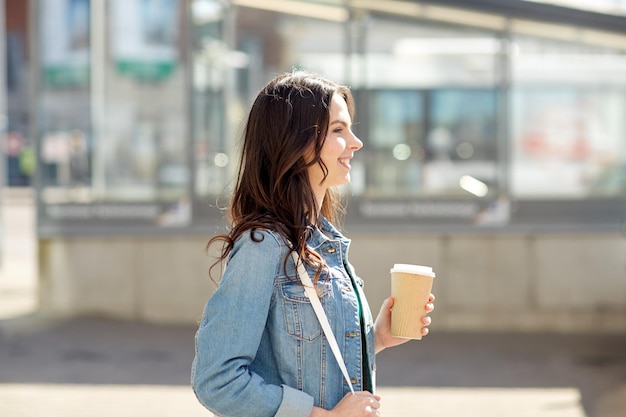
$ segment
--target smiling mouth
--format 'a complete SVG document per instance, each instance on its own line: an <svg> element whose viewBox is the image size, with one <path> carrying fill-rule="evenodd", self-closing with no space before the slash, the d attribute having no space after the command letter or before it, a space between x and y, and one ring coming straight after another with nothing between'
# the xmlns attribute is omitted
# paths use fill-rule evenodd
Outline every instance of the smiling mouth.
<svg viewBox="0 0 626 417"><path fill-rule="evenodd" d="M351 167L350 164L350 159L348 158L340 158L339 161L339 163L348 169L352 168Z"/></svg>

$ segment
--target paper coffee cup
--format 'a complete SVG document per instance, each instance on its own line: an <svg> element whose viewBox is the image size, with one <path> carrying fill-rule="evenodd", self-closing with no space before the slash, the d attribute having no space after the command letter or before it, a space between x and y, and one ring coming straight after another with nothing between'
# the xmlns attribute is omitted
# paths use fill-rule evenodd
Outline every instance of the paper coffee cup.
<svg viewBox="0 0 626 417"><path fill-rule="evenodd" d="M422 337L421 330L424 326L421 319L426 313L425 307L430 296L435 275L431 267L407 264L395 264L391 271L391 294L394 298L391 320L393 336L420 340Z"/></svg>

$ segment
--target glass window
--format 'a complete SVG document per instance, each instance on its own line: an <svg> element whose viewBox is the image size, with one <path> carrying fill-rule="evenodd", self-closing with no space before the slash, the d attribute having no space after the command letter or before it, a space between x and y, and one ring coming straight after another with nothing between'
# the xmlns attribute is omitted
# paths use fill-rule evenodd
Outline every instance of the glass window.
<svg viewBox="0 0 626 417"><path fill-rule="evenodd" d="M112 0L108 2L94 2L87 0L43 0L38 5L39 27L38 52L41 56L38 81L38 106L37 119L39 147L38 160L40 233L52 233L69 228L82 231L94 227L117 225L123 227L186 226L191 221L190 196L187 71L183 30L186 2L182 0L142 1Z"/></svg>
<svg viewBox="0 0 626 417"><path fill-rule="evenodd" d="M219 0L197 0L192 3L192 50L193 58L192 107L193 154L194 184L194 195L201 198L210 195L218 195L223 192L231 174L229 168L234 167L237 161L231 161L232 156L229 147L225 125L227 114L228 99L227 78L229 71L246 65L248 56L235 50L228 49L226 41L225 22L227 12Z"/></svg>
<svg viewBox="0 0 626 417"><path fill-rule="evenodd" d="M256 96L259 89L278 73L299 68L315 72L339 82L345 81L345 66L344 25L333 20L324 20L308 17L306 8L302 9L302 15L280 13L240 6L236 11L236 48L248 56L248 64L238 72L238 85L240 94L250 103Z"/></svg>
<svg viewBox="0 0 626 417"><path fill-rule="evenodd" d="M493 86L497 81L497 55L500 50L500 41L491 33L468 29L437 25L414 21L392 20L380 18L373 18L367 21L366 47L364 52L366 56L366 85L370 88L382 87L418 88L431 88L437 86Z"/></svg>
<svg viewBox="0 0 626 417"><path fill-rule="evenodd" d="M66 190L76 187L83 188L90 184L92 151L93 147L91 123L90 79L89 81L91 44L90 39L90 5L88 0L45 0L40 3L39 21L40 69L39 74L40 96L38 101L39 109L40 162L38 173L40 183L44 190L43 198L50 202L65 201L79 195L68 196Z"/></svg>
<svg viewBox="0 0 626 417"><path fill-rule="evenodd" d="M480 197L498 190L496 170L498 153L496 92L497 58L500 43L493 34L435 25L373 18L367 25L365 56L366 88L361 100L368 112L366 129L356 125L366 144L358 159L363 160L366 184L362 192L373 197L387 196L408 197L456 196L463 197L471 195L460 183L461 177L470 176L487 188L487 192L481 191Z"/></svg>
<svg viewBox="0 0 626 417"><path fill-rule="evenodd" d="M626 55L606 49L520 37L515 40L517 53L514 58L514 86L512 100L512 152L511 191L515 197L549 199L559 198L576 199L599 196L625 195L626 187L623 179L626 168L626 145L621 138L626 137L626 123L622 115L626 113L626 80L623 69L626 65Z"/></svg>
<svg viewBox="0 0 626 417"><path fill-rule="evenodd" d="M496 89L440 89L432 92L430 103L429 122L426 144L426 157L424 187L429 194L468 195L460 180L465 176L470 176L487 186L487 191L498 190L496 170L498 163L496 120Z"/></svg>
<svg viewBox="0 0 626 417"><path fill-rule="evenodd" d="M355 197L348 218L356 224L508 224L512 225L545 224L563 225L623 221L623 202L626 197L626 99L626 50L563 40L515 33L503 43L496 32L371 11L349 13L344 0L310 0L305 8L289 0L262 2L210 0L112 0L104 3L85 0L43 0L37 3L38 29L36 72L36 133L41 224L64 227L82 220L87 227L95 219L109 219L121 224L151 228L156 225L194 226L222 218L223 212L214 209L215 197L228 197L237 166L238 147L247 113L260 88L278 73L302 68L351 86L357 105L354 129L365 145L352 162L352 183L344 190Z"/></svg>
<svg viewBox="0 0 626 417"><path fill-rule="evenodd" d="M248 7L233 7L226 12L217 0L195 0L192 6L194 23L193 48L194 64L193 87L193 111L195 174L195 196L202 201L206 201L205 197L215 195L228 195L238 160L238 146L249 107L261 88L280 72L287 72L299 68L315 72L334 80L343 81L345 77L344 60L344 27L333 17L326 20L309 16L309 9L303 7L288 14L270 10L270 4L260 8ZM233 26L225 30L226 21Z"/></svg>
<svg viewBox="0 0 626 417"><path fill-rule="evenodd" d="M95 195L101 199L138 201L149 200L176 200L186 195L189 179L187 160L186 69L182 54L182 41L180 23L185 2L176 0L150 1L137 1L116 0L109 2L108 49L104 59L103 90L103 119L98 138L98 147L94 164ZM98 86L94 86L94 95L98 95Z"/></svg>
<svg viewBox="0 0 626 417"><path fill-rule="evenodd" d="M367 181L367 192L378 195L416 194L422 191L423 178L423 164L425 155L424 144L424 92L405 90L382 90L369 92L368 117L364 119L368 122L367 137L364 138L365 146L362 152L366 153Z"/></svg>
<svg viewBox="0 0 626 417"><path fill-rule="evenodd" d="M87 0L46 0L41 3L40 21L40 48L42 55L40 128L41 132L42 198L44 203L127 201L131 202L176 200L186 195L189 179L187 164L186 98L185 67L181 52L180 20L184 2L173 0L155 2L115 0L105 3L91 3ZM91 15L99 16L98 27L90 27ZM97 5L104 10L90 10Z"/></svg>
<svg viewBox="0 0 626 417"><path fill-rule="evenodd" d="M6 53L6 64L0 71L6 78L6 83L0 84L0 93L3 98L0 106L0 152L5 158L0 163L0 183L4 186L31 186L35 165L34 143L30 130L31 111L29 97L30 93L29 70L32 57L28 54L29 26L27 21L28 9L28 3L24 1L4 1L0 14L7 19L0 22L0 27L5 36L0 35L4 41L4 48L0 47Z"/></svg>

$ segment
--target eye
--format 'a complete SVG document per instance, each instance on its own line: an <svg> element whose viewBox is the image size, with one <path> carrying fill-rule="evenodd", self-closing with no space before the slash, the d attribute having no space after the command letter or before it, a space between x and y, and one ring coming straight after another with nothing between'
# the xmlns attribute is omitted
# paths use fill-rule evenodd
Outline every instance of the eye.
<svg viewBox="0 0 626 417"><path fill-rule="evenodd" d="M332 131L335 133L339 133L343 132L343 128L339 127L337 128L336 128Z"/></svg>

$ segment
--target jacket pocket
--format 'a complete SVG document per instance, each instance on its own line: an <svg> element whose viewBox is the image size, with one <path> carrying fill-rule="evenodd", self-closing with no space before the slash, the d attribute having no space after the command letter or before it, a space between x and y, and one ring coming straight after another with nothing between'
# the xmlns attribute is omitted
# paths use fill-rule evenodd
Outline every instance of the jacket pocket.
<svg viewBox="0 0 626 417"><path fill-rule="evenodd" d="M286 329L287 333L292 336L303 340L312 341L319 337L323 332L322 328L310 302L304 291L304 287L299 284L290 282L281 284L281 292ZM326 314L329 314L326 306L331 290L328 284L318 285L318 293Z"/></svg>

